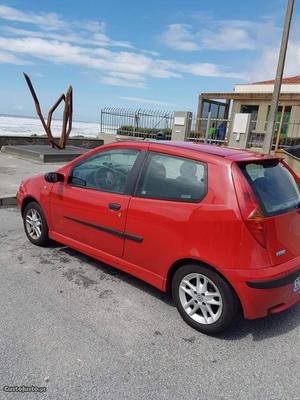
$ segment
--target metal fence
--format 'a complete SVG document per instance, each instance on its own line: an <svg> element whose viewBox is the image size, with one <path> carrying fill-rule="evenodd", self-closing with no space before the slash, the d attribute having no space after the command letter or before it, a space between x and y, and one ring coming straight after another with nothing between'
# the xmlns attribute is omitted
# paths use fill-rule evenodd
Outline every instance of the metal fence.
<svg viewBox="0 0 300 400"><path fill-rule="evenodd" d="M101 110L100 129L102 133L114 134L144 138L157 138L158 133L161 138L171 139L172 128L174 115L174 112L168 111L137 109L115 108L107 107Z"/></svg>
<svg viewBox="0 0 300 400"><path fill-rule="evenodd" d="M170 111L138 109L116 108L111 108L107 107L101 110L101 117L100 128L102 133L115 134L122 136L136 137L143 139L158 139L156 138L171 140L174 112ZM228 145L234 115L232 114L229 119L217 118L215 114L209 112L207 117L197 119L197 114L193 113L188 125L190 128L186 140L196 142L223 145ZM285 122L281 124L277 122L275 128L275 134L273 148L282 148L300 144L300 122ZM253 119L250 124L250 133L247 145L248 148L262 148L267 130L268 122ZM280 129L280 135L277 134Z"/></svg>
<svg viewBox="0 0 300 400"><path fill-rule="evenodd" d="M229 137L231 133L232 122L234 117L233 113L229 119L215 118L210 115L206 118L200 118L198 119L194 114L191 120L191 131L187 138L188 141L199 142L223 145L228 145ZM280 127L278 122L275 127L275 133L273 145L274 149L297 145L300 145L300 123L290 122L284 124ZM250 123L250 133L247 145L248 148L256 148L261 149L263 146L268 124L268 121L262 121L252 120ZM278 135L279 129L280 128L280 135Z"/></svg>
<svg viewBox="0 0 300 400"><path fill-rule="evenodd" d="M190 133L187 137L187 141L224 145L228 145L228 138L230 131L231 124L231 120L222 118L214 118L210 115L206 118L198 118L194 114L190 122L191 122L191 129Z"/></svg>
<svg viewBox="0 0 300 400"><path fill-rule="evenodd" d="M290 122L286 123L282 125L279 133L279 127L280 129L279 122L275 124L275 132L273 144L273 149L282 148L290 146L299 145L300 143L300 123ZM267 130L268 125L268 121L251 121L250 130L250 134L247 146L257 148L262 148Z"/></svg>

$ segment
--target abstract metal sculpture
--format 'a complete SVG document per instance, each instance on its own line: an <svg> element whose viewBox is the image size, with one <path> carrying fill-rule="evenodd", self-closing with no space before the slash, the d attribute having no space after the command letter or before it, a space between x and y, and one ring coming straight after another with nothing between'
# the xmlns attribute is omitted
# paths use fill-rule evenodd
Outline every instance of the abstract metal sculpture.
<svg viewBox="0 0 300 400"><path fill-rule="evenodd" d="M39 117L44 128L50 143L53 148L61 149L65 149L68 137L69 137L72 127L73 101L73 91L72 86L69 86L66 94L62 94L53 105L50 109L48 113L47 123L46 123L41 110L38 99L30 79L28 75L24 72L24 76L32 96L34 100L37 114ZM63 114L61 135L58 144L54 139L52 134L51 127L52 117L53 113L62 101L66 102L65 103Z"/></svg>

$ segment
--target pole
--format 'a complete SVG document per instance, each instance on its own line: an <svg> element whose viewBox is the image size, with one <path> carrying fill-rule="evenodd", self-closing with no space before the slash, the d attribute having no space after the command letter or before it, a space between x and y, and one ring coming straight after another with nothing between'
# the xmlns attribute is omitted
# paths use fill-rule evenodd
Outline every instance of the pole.
<svg viewBox="0 0 300 400"><path fill-rule="evenodd" d="M102 110L101 108L100 121L100 133L102 133L102 125L103 121L102 120Z"/></svg>
<svg viewBox="0 0 300 400"><path fill-rule="evenodd" d="M277 151L279 147L280 140L282 127L283 125L285 110L285 106L283 106L282 109L281 117L280 119L279 128L277 134L276 142L275 147L275 151Z"/></svg>
<svg viewBox="0 0 300 400"><path fill-rule="evenodd" d="M289 36L290 28L294 5L294 0L288 0L287 10L286 12L284 26L281 43L279 56L276 75L269 116L268 127L264 142L263 152L270 154L272 150L273 139L274 137L276 120L280 93L285 62L287 48Z"/></svg>

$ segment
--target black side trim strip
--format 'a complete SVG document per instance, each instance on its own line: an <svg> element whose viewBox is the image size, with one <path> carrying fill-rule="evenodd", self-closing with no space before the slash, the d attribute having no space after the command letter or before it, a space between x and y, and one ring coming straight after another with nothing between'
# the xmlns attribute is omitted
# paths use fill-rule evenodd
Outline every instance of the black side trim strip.
<svg viewBox="0 0 300 400"><path fill-rule="evenodd" d="M134 241L140 243L143 241L143 238L136 235L130 234L116 230L99 225L80 220L77 219L72 217L64 216L64 218L81 224L89 227L109 233L116 236Z"/></svg>
<svg viewBox="0 0 300 400"><path fill-rule="evenodd" d="M284 277L266 281L246 282L248 286L248 287L258 289L268 289L277 288L293 283L299 276L300 278L300 269L299 269L285 276Z"/></svg>

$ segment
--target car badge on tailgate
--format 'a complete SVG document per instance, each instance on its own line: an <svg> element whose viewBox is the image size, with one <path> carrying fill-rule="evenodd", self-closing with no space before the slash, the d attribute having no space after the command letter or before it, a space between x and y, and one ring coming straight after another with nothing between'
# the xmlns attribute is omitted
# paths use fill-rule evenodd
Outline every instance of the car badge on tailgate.
<svg viewBox="0 0 300 400"><path fill-rule="evenodd" d="M276 256L282 256L282 255L286 254L286 250L282 250L277 252L276 251Z"/></svg>

